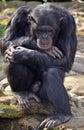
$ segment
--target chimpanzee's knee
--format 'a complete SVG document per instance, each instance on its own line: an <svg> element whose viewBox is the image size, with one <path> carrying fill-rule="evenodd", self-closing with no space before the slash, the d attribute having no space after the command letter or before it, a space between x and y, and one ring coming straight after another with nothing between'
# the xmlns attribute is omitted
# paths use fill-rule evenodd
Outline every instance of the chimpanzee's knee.
<svg viewBox="0 0 84 130"><path fill-rule="evenodd" d="M31 78L32 80L33 76L30 69L26 66L22 65L23 64L10 63L7 68L6 75L7 73L7 78L13 92L14 90L15 92L22 91L26 91L31 83Z"/></svg>
<svg viewBox="0 0 84 130"><path fill-rule="evenodd" d="M6 71L7 77L8 79L10 77L14 79L14 78L18 79L17 78L23 79L27 74L27 67L26 67L23 65L22 64L10 63L8 66Z"/></svg>
<svg viewBox="0 0 84 130"><path fill-rule="evenodd" d="M46 77L48 77L48 78L52 76L56 78L56 77L62 80L62 82L63 82L65 74L65 73L62 69L58 68L49 68L47 73Z"/></svg>

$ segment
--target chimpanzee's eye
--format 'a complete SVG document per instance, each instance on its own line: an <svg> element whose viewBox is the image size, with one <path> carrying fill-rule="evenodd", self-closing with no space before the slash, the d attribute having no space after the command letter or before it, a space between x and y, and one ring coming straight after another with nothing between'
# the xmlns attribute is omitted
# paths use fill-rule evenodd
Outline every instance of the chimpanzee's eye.
<svg viewBox="0 0 84 130"><path fill-rule="evenodd" d="M53 30L52 29L47 31L50 33L53 33Z"/></svg>
<svg viewBox="0 0 84 130"><path fill-rule="evenodd" d="M52 28L51 30L48 30L48 34L53 38L55 36L55 32Z"/></svg>

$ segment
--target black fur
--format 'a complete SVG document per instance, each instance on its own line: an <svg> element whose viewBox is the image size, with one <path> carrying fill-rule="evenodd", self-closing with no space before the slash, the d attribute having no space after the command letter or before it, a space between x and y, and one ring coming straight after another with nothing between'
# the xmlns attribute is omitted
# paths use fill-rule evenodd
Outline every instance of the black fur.
<svg viewBox="0 0 84 130"><path fill-rule="evenodd" d="M65 72L69 72L71 68L74 61L74 58L76 50L77 43L76 32L76 28L74 18L68 12L63 9L62 9L50 4L42 4L44 5L39 5L36 7L25 7L25 6L18 9L13 15L7 27L6 28L2 41L1 49L3 56L7 48L12 45L21 46L26 47L21 50L16 49L14 53L13 54L13 58L16 63L10 63L7 75L8 75L8 79L13 91L18 93L22 91L24 92L27 91L31 91L30 86L33 84L34 80L29 80L31 79L35 79L34 75L33 73L37 74L37 76L36 80L42 80L42 84L40 89L37 95L40 99L51 102L53 106L54 110L52 116L51 116L47 119L44 120L40 125L40 127L45 127L50 128L54 126L58 125L69 120L71 116L71 112L69 103L68 96L64 87L63 84ZM36 35L31 33L31 26L30 19L28 19L29 14L30 15L35 19L37 23L37 27L43 25L48 25L52 27L56 30L56 33L53 39L53 45L57 47L63 53L64 57L60 59L56 58L52 58L52 57L47 55L47 54L40 51L36 44ZM43 77L38 76L38 71L42 74L41 76ZM32 51L28 50L30 49L34 50ZM23 57L26 56L26 58ZM29 49L24 49L27 48Z"/></svg>

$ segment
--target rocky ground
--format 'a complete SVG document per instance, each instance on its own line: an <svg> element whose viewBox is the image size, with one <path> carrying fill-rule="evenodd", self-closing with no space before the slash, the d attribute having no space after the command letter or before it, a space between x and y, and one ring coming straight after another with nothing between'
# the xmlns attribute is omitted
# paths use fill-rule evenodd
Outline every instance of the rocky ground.
<svg viewBox="0 0 84 130"><path fill-rule="evenodd" d="M78 42L77 50L74 63L71 72L68 74L66 74L65 81L64 83L70 98L70 102L73 115L74 115L72 119L67 123L63 124L62 128L60 126L60 130L65 130L63 129L65 126L65 129L70 130L78 130L84 130L84 13L82 9L82 12L78 11L75 12L70 10L76 19L77 26L77 30ZM5 74L4 76L3 66L5 69L5 66L3 62L3 60L1 57L0 64L1 62L0 67L1 68L0 75L0 80L1 78L0 85L0 124L0 130L22 130L28 130L28 126L36 127L39 123L44 117L43 115L47 115L52 111L52 107L49 105L46 106L40 103L41 104L38 104L31 100L32 107L30 111L27 111L26 117L24 111L16 105L16 101L13 95L12 94L6 78L4 80ZM54 129L57 130L57 128ZM6 120L7 119L9 120ZM14 120L11 120L12 119Z"/></svg>

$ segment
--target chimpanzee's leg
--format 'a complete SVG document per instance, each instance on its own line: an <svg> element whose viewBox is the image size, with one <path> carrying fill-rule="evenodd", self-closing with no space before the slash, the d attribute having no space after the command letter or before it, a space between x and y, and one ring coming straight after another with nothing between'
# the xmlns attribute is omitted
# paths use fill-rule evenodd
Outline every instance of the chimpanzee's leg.
<svg viewBox="0 0 84 130"><path fill-rule="evenodd" d="M31 92L30 94L31 90L31 87L33 82L34 76L34 70L30 68L27 66L21 64L11 63L8 65L7 72L7 78L12 90L15 94L15 95L17 98L19 103L22 107L22 108L26 109L24 108L29 108L30 104L29 105L29 101L28 99L32 97L37 101L39 101L39 100L33 93L33 96Z"/></svg>
<svg viewBox="0 0 84 130"><path fill-rule="evenodd" d="M53 106L54 110L52 116L51 116L43 121L40 125L40 127L45 127L50 128L58 125L69 120L70 119L72 114L71 113L69 102L68 96L66 91L63 85L64 75L64 71L60 69L56 68L53 68L49 69L47 73L45 74L47 75L44 75L43 87L42 88L43 90L39 93L42 98L43 93L45 93L47 98L51 103Z"/></svg>

